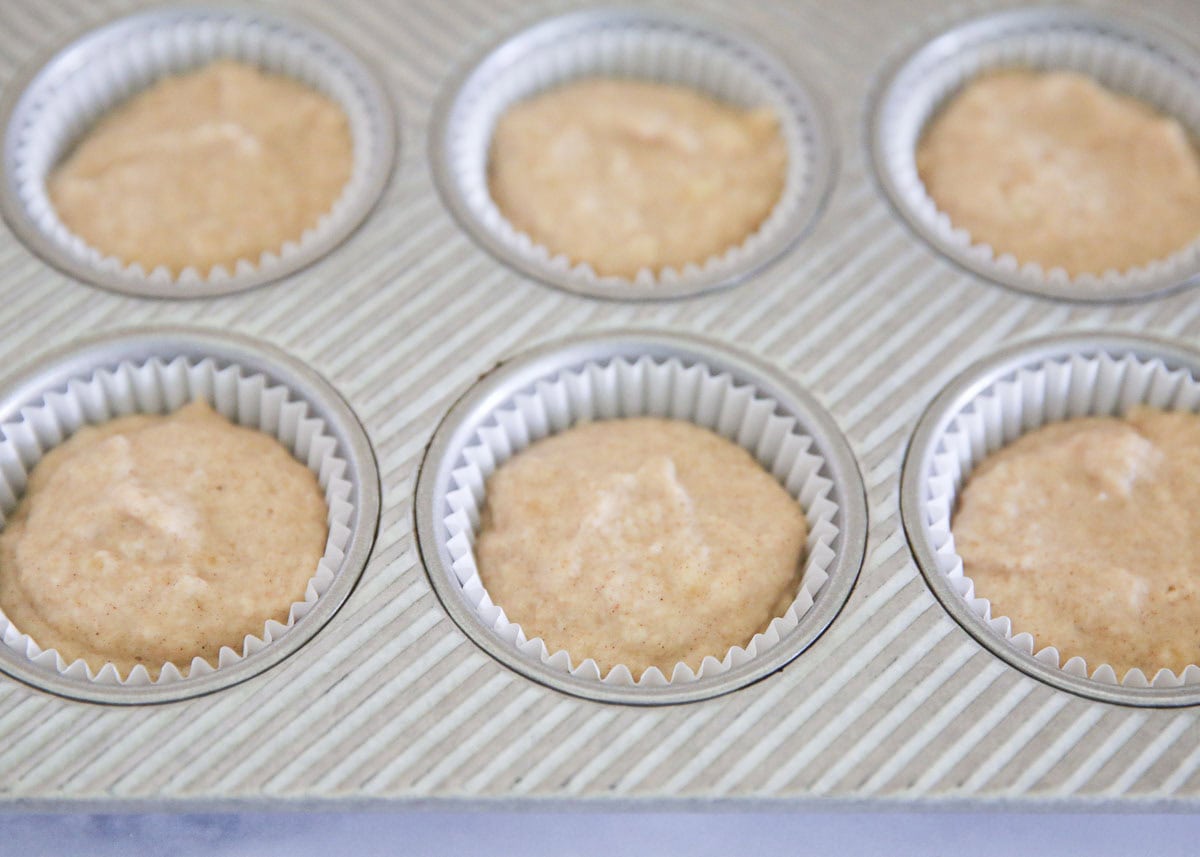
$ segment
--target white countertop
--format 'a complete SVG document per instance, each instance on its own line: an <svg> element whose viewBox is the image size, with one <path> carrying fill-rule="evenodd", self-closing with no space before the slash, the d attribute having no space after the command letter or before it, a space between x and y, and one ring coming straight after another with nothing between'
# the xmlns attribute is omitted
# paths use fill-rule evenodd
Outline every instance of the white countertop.
<svg viewBox="0 0 1200 857"><path fill-rule="evenodd" d="M33 857L49 855L210 857L340 855L512 855L653 855L657 857L785 853L831 855L885 854L891 857L1054 855L1058 857L1123 857L1152 853L1157 857L1197 854L1200 820L1197 815L841 812L837 813L523 813L418 811L414 812L103 815L0 815L0 853Z"/></svg>

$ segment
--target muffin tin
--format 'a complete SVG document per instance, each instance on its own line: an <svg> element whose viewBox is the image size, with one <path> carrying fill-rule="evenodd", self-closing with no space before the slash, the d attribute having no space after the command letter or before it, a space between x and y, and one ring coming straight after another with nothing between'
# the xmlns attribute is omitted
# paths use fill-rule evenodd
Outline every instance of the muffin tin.
<svg viewBox="0 0 1200 857"><path fill-rule="evenodd" d="M1200 408L1200 352L1141 337L1096 334L1057 337L1013 346L969 368L936 397L918 425L905 462L901 486L901 513L908 539L927 583L949 613L985 646L1016 667L1048 683L1096 700L1146 706L1179 706L1200 704L1200 667L1192 663L1178 674L1164 668L1147 675L1138 668L1119 678L1109 664L1088 664L1079 656L1063 662L1055 648L1035 639L1004 617L993 613L984 593L976 593L955 550L949 522L959 490L985 456L1016 440L1021 434L1066 419L1096 416L1119 416L1139 404L1171 411L1194 412Z"/></svg>
<svg viewBox="0 0 1200 857"><path fill-rule="evenodd" d="M163 705L88 705L0 678L1 790L11 805L30 807L258 806L540 802L673 806L947 805L1197 808L1200 791L1200 724L1197 709L1140 707L1087 698L1016 669L962 628L930 591L909 548L900 516L902 459L918 421L942 389L971 364L1042 336L1103 331L1147 335L1186 347L1200 334L1200 306L1188 289L1138 302L1074 304L996 287L916 238L876 188L865 131L895 59L992 7L925 0L888 7L862 2L745 6L652 4L670 16L696 14L788 63L800 62L805 91L826 94L840 168L827 203L806 238L734 288L670 302L598 301L530 280L479 246L438 195L429 153L436 105L497 41L578 7L566 1L494 7L486 20L463 7L413 0L400 9L352 0L342 5L301 2L299 14L369 64L398 108L405 144L379 203L345 243L269 288L189 301L156 301L93 288L64 275L25 248L20 228L0 232L0 359L9 370L28 373L83 336L177 325L238 334L287 353L327 380L362 424L378 459L382 498L378 536L359 583L324 627L291 655L233 687ZM866 550L858 581L837 617L790 662L751 684L684 705L634 706L578 698L529 679L489 655L459 628L431 585L415 530L423 495L415 483L428 445L458 400L488 386L492 369L552 342L610 342L618 329L630 336L699 337L780 374L813 399L845 436L866 489ZM0 76L8 99L28 71L71 37L128 11L124 0L104 0L68 14L53 5L18 0L8 6L0 46ZM1179 0L1136 12L1137 25L1183 34L1200 31L1200 9ZM1129 9L1089 3L1128 21Z"/></svg>
<svg viewBox="0 0 1200 857"><path fill-rule="evenodd" d="M785 376L712 342L662 333L611 331L548 345L509 361L476 384L451 410L434 435L421 467L416 496L417 537L432 584L450 615L474 641L504 664L548 686L598 701L645 705L706 700L769 675L799 655L829 624L848 598L864 558L867 518L862 483L852 453L833 421L811 397ZM695 671L680 664L669 675L650 669L636 680L623 665L602 676L594 660L573 661L568 651L549 652L543 640L532 640L493 603L479 577L472 552L489 474L528 444L582 421L645 416L683 420L705 427L746 448L802 504L809 526L801 588L787 612L746 645L711 654Z"/></svg>
<svg viewBox="0 0 1200 857"><path fill-rule="evenodd" d="M241 652L224 647L215 666L197 658L184 676L169 663L155 681L140 667L122 678L110 664L94 673L83 661L67 662L54 650L44 651L0 613L0 671L36 687L74 699L128 705L173 701L209 693L249 678L294 653L336 613L359 579L371 548L379 516L379 480L369 442L350 410L328 384L301 363L251 340L182 328L150 328L107 336L57 352L22 377L4 382L0 405L0 492L3 514L12 513L28 476L43 454L81 427L132 414L171 412L191 400L203 399L230 421L272 434L317 475L329 512L329 533L324 555L312 575L305 598L291 606L287 623L267 622L261 635L246 638Z"/></svg>
<svg viewBox="0 0 1200 857"><path fill-rule="evenodd" d="M1108 301L1144 297L1188 285L1200 278L1200 239L1169 257L1125 272L1101 272L1070 277L1061 269L1045 270L1036 263L1019 264L1010 254L997 255L989 245L975 241L938 209L918 178L913 151L928 122L972 79L988 71L1013 67L1079 71L1115 91L1130 94L1177 118L1193 139L1200 137L1200 60L1189 46L1179 43L1169 31L1124 15L1071 8L1025 8L984 15L949 28L893 65L876 97L871 117L870 146L881 186L917 235L959 264L1002 285L1037 294L1082 301Z"/></svg>
<svg viewBox="0 0 1200 857"><path fill-rule="evenodd" d="M0 116L4 129L4 180L0 187L0 207L14 230L49 263L78 278L118 291L156 297L194 297L227 294L282 278L315 261L343 241L372 208L389 175L394 157L394 121L387 98L367 67L346 47L303 22L252 8L182 7L127 16L70 40L45 63L30 67L26 75L6 88ZM58 218L44 188L48 174L93 122L130 96L164 75L186 73L222 57L259 65L269 71L297 79L332 99L346 113L353 142L354 167L346 187L328 214L296 240L257 259L239 262L232 271L220 266L205 276L190 268L174 276L166 268L149 271L102 254L71 233Z"/></svg>
<svg viewBox="0 0 1200 857"><path fill-rule="evenodd" d="M449 81L436 106L430 133L430 164L446 205L482 246L522 274L576 293L616 300L678 298L732 286L773 261L809 229L825 201L834 179L837 154L821 98L800 72L737 31L696 15L627 8L590 10L550 18L502 39L463 75ZM563 256L555 256L510 225L490 197L487 176L488 148L496 121L513 104L564 84L591 77L633 78L682 85L743 108L769 107L775 112L790 158L781 197L760 227L739 246L678 271L642 272L633 280L597 276L586 263L573 265Z"/></svg>

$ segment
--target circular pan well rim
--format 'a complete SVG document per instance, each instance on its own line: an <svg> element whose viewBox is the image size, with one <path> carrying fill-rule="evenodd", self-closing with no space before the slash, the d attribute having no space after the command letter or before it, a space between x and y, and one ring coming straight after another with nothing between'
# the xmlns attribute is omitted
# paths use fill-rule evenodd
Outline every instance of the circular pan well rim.
<svg viewBox="0 0 1200 857"><path fill-rule="evenodd" d="M988 651L1027 676L1048 685L1094 701L1147 708L1183 707L1200 704L1200 684L1169 688L1135 687L1101 682L1068 673L1060 667L1048 665L1014 647L1009 641L991 630L952 587L947 576L938 570L935 554L925 533L922 496L933 455L951 420L987 388L1029 366L1078 354L1132 354L1143 360L1160 359L1170 368L1183 369L1200 379L1200 352L1158 338L1122 333L1093 332L1044 337L1005 348L972 364L947 384L924 410L905 452L901 475L900 502L901 520L910 551L932 594L954 621Z"/></svg>
<svg viewBox="0 0 1200 857"><path fill-rule="evenodd" d="M449 410L435 431L426 450L417 479L414 513L418 548L429 580L441 603L455 623L483 651L514 672L563 693L600 702L633 705L666 705L710 699L752 684L780 670L805 651L826 631L845 605L857 581L865 559L868 514L865 490L854 453L832 417L802 386L788 376L753 357L700 337L646 330L616 330L549 342L502 362L474 384ZM594 679L580 678L524 655L481 622L474 608L465 601L444 545L442 517L434 512L443 507L449 475L475 431L497 407L543 378L586 363L647 356L656 359L678 358L686 363L704 363L760 390L777 401L813 441L827 463L823 470L837 490L839 539L829 578L795 629L764 654L724 673L684 683L650 687L610 685Z"/></svg>
<svg viewBox="0 0 1200 857"><path fill-rule="evenodd" d="M1128 13L1068 6L1016 7L970 17L932 33L926 32L921 39L887 62L875 76L867 102L865 143L874 180L890 208L912 234L939 257L990 284L1030 296L1079 304L1126 303L1157 299L1200 284L1200 268L1186 273L1183 277L1164 280L1160 277L1138 289L1122 285L1083 287L1070 283L1034 282L1019 272L1001 269L993 260L980 260L971 251L977 244L963 246L943 239L937 230L908 205L889 167L882 118L885 104L897 95L893 90L898 78L912 66L928 58L950 56L962 50L963 40L1002 26L1021 27L1030 31L1038 25L1074 25L1130 38L1143 45L1161 47L1171 57L1184 59L1200 77L1200 54L1193 46L1145 19Z"/></svg>
<svg viewBox="0 0 1200 857"><path fill-rule="evenodd" d="M374 68L344 42L294 11L246 4L213 2L180 4L125 12L96 24L78 29L24 65L0 95L0 138L3 149L3 173L0 177L0 214L21 243L44 263L80 282L117 294L143 298L187 301L236 294L276 283L309 268L327 257L361 228L383 197L394 170L398 145L398 117L391 99ZM22 112L28 96L82 64L109 39L125 30L140 30L146 22L156 20L182 20L203 15L224 15L262 22L291 30L326 46L337 55L345 72L355 78L369 107L378 115L380 136L377 162L371 163L362 196L334 230L286 259L263 267L255 260L253 272L244 275L233 273L217 283L205 278L184 286L174 277L165 282L127 275L127 265L114 272L77 259L47 235L33 221L19 195L13 174L14 158L13 121Z"/></svg>
<svg viewBox="0 0 1200 857"><path fill-rule="evenodd" d="M481 51L442 87L433 108L428 139L428 155L437 192L459 227L482 249L506 267L531 280L579 296L603 300L644 302L678 300L714 293L740 285L774 265L810 235L827 206L837 180L839 153L835 128L826 98L795 63L764 46L750 34L729 29L699 14L638 9L634 7L599 7L552 16L511 32ZM789 98L804 105L814 134L813 175L810 187L792 218L777 237L738 267L720 276L698 275L693 281L644 285L632 282L579 284L571 279L570 272L557 272L509 246L473 214L452 174L447 137L453 115L465 90L493 70L521 60L525 42L614 21L668 25L711 34L773 72L787 87Z"/></svg>
<svg viewBox="0 0 1200 857"><path fill-rule="evenodd" d="M380 518L381 492L376 458L364 428L344 398L319 373L281 350L245 336L190 327L160 326L105 334L57 350L38 359L32 367L0 383L0 424L15 418L22 406L38 401L45 393L64 387L67 381L128 360L142 361L154 358L214 359L219 365L237 365L252 373L262 373L270 383L284 386L296 399L307 403L312 414L324 420L326 432L338 442L338 455L345 460L355 508L349 544L333 581L309 612L282 637L255 654L206 675L165 684L117 686L70 678L37 666L8 647L0 644L0 672L35 688L72 700L117 705L141 705L174 702L214 693L257 676L288 658L318 634L339 610L359 582L374 545Z"/></svg>

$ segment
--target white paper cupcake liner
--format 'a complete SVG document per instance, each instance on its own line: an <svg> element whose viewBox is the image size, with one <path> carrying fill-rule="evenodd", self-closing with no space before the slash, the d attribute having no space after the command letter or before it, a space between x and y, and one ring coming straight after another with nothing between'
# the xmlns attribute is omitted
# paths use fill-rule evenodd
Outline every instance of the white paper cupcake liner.
<svg viewBox="0 0 1200 857"><path fill-rule="evenodd" d="M800 238L817 216L830 187L835 166L831 132L823 107L788 67L750 41L691 18L627 9L581 12L548 20L506 39L467 74L449 86L436 109L430 141L434 174L445 201L462 225L488 250L521 273L574 292L617 299L682 297L733 284L771 261ZM771 215L742 244L683 269L643 270L633 279L597 276L588 263L573 264L564 254L555 255L514 228L491 199L488 182L489 149L496 121L513 104L570 81L594 76L643 79L688 86L731 104L773 109L789 151L785 187Z"/></svg>
<svg viewBox="0 0 1200 857"><path fill-rule="evenodd" d="M906 459L902 491L902 511L910 542L932 589L969 631L1003 643L1016 666L1068 689L1105 700L1135 704L1168 704L1200 700L1200 667L1191 664L1178 674L1162 667L1149 678L1138 668L1118 677L1112 665L1088 662L1077 656L1063 662L1057 649L1015 626L1008 617L993 614L989 600L976 592L955 547L951 524L961 489L982 460L1026 433L1052 423L1089 416L1120 416L1137 404L1173 411L1200 412L1200 356L1148 340L1099 335L1052 339L1016 348L969 369L940 395L921 422Z"/></svg>
<svg viewBox="0 0 1200 857"><path fill-rule="evenodd" d="M559 688L610 701L641 702L680 701L693 696L710 696L743 684L790 660L815 636L806 624L816 605L827 601L813 623L824 627L848 595L862 560L866 515L858 473L848 448L828 419L806 397L801 401L735 370L721 350L688 351L662 347L662 339L629 340L596 338L556 352L524 376L530 358L513 362L511 378L488 376L484 383L484 404L450 416L438 433L453 436L447 447L435 440L422 471L418 520L426 562L440 560L440 572L429 568L444 603L464 604L473 622L521 668L536 664L534 678L560 677ZM809 529L801 585L790 607L745 645L705 657L697 670L678 662L669 677L652 667L636 678L629 666L618 664L603 675L595 660L563 650L550 651L541 638L530 638L492 601L478 575L473 550L485 501L486 481L496 468L537 440L585 421L652 416L688 421L711 430L747 449L803 506ZM653 688L665 692L639 700L638 693ZM590 350L594 356L573 360L579 349Z"/></svg>
<svg viewBox="0 0 1200 857"><path fill-rule="evenodd" d="M350 51L323 33L292 19L252 9L187 7L158 9L129 16L92 31L63 48L44 66L11 85L5 98L4 181L0 198L5 217L19 236L46 260L79 278L121 292L159 297L185 298L235 292L286 276L313 262L346 238L370 211L386 183L394 156L394 122L386 95L369 71ZM106 112L162 77L186 72L220 58L233 58L297 80L332 98L346 113L353 140L353 169L349 181L331 210L304 234L253 259L240 260L232 271L219 265L205 275L190 267L176 275L163 266L150 271L99 252L69 231L57 215L45 187L48 174L92 124Z"/></svg>
<svg viewBox="0 0 1200 857"><path fill-rule="evenodd" d="M377 481L363 471L363 439L348 450L346 418L348 411L331 390L317 392L333 398L314 401L311 388L302 391L273 379L263 368L245 365L226 353L227 339L167 330L167 342L179 342L178 356L161 355L127 359L64 361L65 370L50 387L31 389L24 385L0 394L9 396L0 411L0 522L16 508L31 471L46 453L82 427L137 413L170 413L193 400L205 400L230 421L271 434L316 475L327 505L329 531L323 556L315 566L302 600L291 604L286 622L265 619L261 634L245 636L239 650L222 646L215 664L196 656L185 671L165 663L156 679L140 664L123 676L111 662L95 671L81 659L68 663L56 649L43 647L0 614L0 669L22 664L32 668L17 676L52 691L102 701L126 702L121 692L153 689L152 695L135 695L130 701L156 701L207 692L220 684L219 676L229 672L240 681L256 670L253 663L304 627L303 637L311 636L332 613L326 604L313 624L305 621L337 584L338 598L344 598L356 579L373 537L378 511ZM132 338L114 347L137 351L141 343ZM86 354L103 354L105 343ZM239 352L249 346L231 339ZM212 356L197 356L204 350L217 352Z"/></svg>
<svg viewBox="0 0 1200 857"><path fill-rule="evenodd" d="M906 58L891 72L874 103L870 143L880 182L898 211L921 237L950 259L985 278L1024 291L1073 300L1108 300L1143 297L1186 284L1200 278L1200 239L1161 260L1123 271L1112 270L1071 276L1061 268L1045 269L1035 262L1021 264L1010 254L999 254L950 221L926 191L916 168L916 147L929 120L970 81L993 69L1073 70L1089 76L1110 89L1136 97L1180 121L1193 137L1200 136L1200 60L1187 45L1138 23L1081 9L1031 8L998 13L954 27Z"/></svg>

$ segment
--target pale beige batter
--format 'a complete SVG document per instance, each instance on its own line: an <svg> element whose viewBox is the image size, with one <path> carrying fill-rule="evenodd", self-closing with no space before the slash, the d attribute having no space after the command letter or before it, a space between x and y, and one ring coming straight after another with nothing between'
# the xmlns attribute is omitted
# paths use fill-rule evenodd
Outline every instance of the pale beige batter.
<svg viewBox="0 0 1200 857"><path fill-rule="evenodd" d="M512 107L497 123L490 154L490 190L495 203L513 225L555 254L565 254L573 263L588 262L599 275L632 278L643 268L656 272L667 266L680 270L689 263L701 264L749 238L769 215L784 188L788 154L775 115L768 109L741 110L684 87L636 81L590 79L565 85Z"/></svg>
<svg viewBox="0 0 1200 857"><path fill-rule="evenodd" d="M193 403L168 416L131 416L83 429L45 455L32 472L23 499L0 533L0 606L11 621L44 648L56 648L68 662L81 657L95 670L112 661L123 675L140 663L156 676L167 661L186 671L195 655L215 664L221 645L241 652L245 634L262 635L267 619L286 622L291 604L301 600L325 550L327 507L314 475L270 435L231 424L202 403Z"/></svg>
<svg viewBox="0 0 1200 857"><path fill-rule="evenodd" d="M919 173L931 198L955 226L968 230L974 242L989 244L998 254L1011 253L1020 263L1037 262L1045 269L1060 267L1072 275L1125 270L1170 256L1200 237L1200 160L1182 125L1135 99L1106 90L1085 76L1067 72L1006 71L988 74L968 85L931 123L915 154Z"/></svg>
<svg viewBox="0 0 1200 857"><path fill-rule="evenodd" d="M1063 660L1081 655L1092 669L1106 662L1120 675L1137 666L1150 678L1163 666L1178 671L1200 660L1200 438L1200 416L1136 408L1125 419L1089 418L1054 424L1028 434L987 458L970 476L952 525L955 544L979 596L991 600L993 615L1010 617L1015 633L1032 632L1038 648L1055 646Z"/></svg>
<svg viewBox="0 0 1200 857"><path fill-rule="evenodd" d="M551 652L566 648L576 663L591 657L606 671L617 664L626 664L636 676L655 665L669 678L680 660L696 669L706 655L722 659L731 645L743 645L786 610L798 592L807 528L802 508L745 450L711 432L686 422L638 418L584 424L535 443L500 467L487 482L487 502L475 550L480 576L492 599L529 637L542 636Z"/></svg>
<svg viewBox="0 0 1200 857"><path fill-rule="evenodd" d="M346 115L333 101L295 80L224 59L182 76L165 78L101 118L49 177L48 192L61 221L90 246L127 264L140 263L147 272L163 265L175 273L192 266L204 275L217 264L232 272L239 259L257 264L263 251L279 252L286 241L297 241L333 207L352 172L352 142Z"/></svg>

